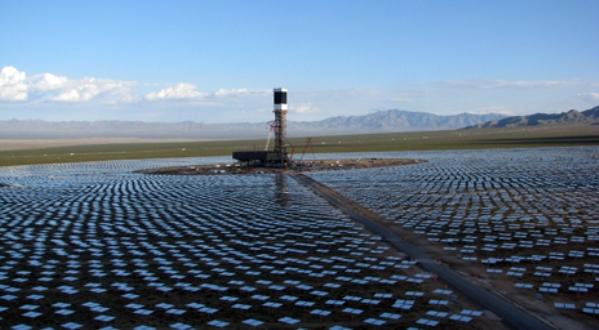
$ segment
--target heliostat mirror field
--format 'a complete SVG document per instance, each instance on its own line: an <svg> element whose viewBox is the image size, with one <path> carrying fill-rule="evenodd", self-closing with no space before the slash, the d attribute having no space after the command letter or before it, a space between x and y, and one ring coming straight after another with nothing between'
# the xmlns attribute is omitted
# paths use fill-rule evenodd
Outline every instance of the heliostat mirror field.
<svg viewBox="0 0 599 330"><path fill-rule="evenodd" d="M223 159L177 159L8 167L0 169L0 274L0 323L3 328L137 328L273 327L306 328L315 327L339 329L383 326L398 328L485 328L502 326L494 315L471 303L395 249L288 176L275 174L192 176L134 174L139 169L210 162ZM598 315L599 255L599 148L540 149L369 154L361 156L425 158L426 163L398 167L309 173L315 178L418 235L469 263L483 266L488 276L498 279L522 293L551 304L558 313L596 323ZM320 157L357 157L349 154Z"/></svg>
<svg viewBox="0 0 599 330"><path fill-rule="evenodd" d="M70 329L85 328L169 328L180 329L214 327L329 327L337 329L371 326L420 327L444 325L456 328L491 322L482 312L396 251L290 178L276 175L196 176L153 176L131 173L136 169L173 164L196 164L202 160L190 159L182 161L124 161L2 168L0 178L8 187L1 188L0 232L0 323L3 328L25 329L45 326Z"/></svg>
<svg viewBox="0 0 599 330"><path fill-rule="evenodd" d="M517 288L519 293L544 302L574 318L599 318L599 175L599 149L595 147L508 150L426 153L427 163L413 166L374 169L348 173L343 171L309 174L354 200L380 213L401 227L421 236L433 244L441 244L446 253L455 255L464 261L482 265L487 277Z"/></svg>

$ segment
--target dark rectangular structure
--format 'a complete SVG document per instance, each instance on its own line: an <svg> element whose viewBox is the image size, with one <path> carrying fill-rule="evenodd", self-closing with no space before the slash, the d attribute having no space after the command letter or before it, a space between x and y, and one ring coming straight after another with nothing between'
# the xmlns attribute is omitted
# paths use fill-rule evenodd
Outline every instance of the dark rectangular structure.
<svg viewBox="0 0 599 330"><path fill-rule="evenodd" d="M287 104L287 92L282 90L275 90L274 93L274 104Z"/></svg>
<svg viewBox="0 0 599 330"><path fill-rule="evenodd" d="M278 167L282 162L280 154L274 151L239 151L237 152L233 152L232 157L238 161L239 161L242 166L267 167Z"/></svg>

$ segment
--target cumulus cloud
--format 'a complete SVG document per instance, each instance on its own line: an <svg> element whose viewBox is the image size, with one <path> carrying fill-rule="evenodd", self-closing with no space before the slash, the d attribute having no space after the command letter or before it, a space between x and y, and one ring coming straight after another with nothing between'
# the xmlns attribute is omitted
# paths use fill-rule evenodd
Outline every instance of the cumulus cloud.
<svg viewBox="0 0 599 330"><path fill-rule="evenodd" d="M150 101L171 100L189 100L198 99L205 96L205 94L197 90L196 86L188 83L179 83L179 84L172 86L167 87L158 91L147 94L145 98Z"/></svg>
<svg viewBox="0 0 599 330"><path fill-rule="evenodd" d="M86 102L97 98L101 98L106 102L111 103L131 101L134 97L131 89L136 84L133 82L105 79L87 78L76 80L65 80L60 87L53 88L59 92L49 98L51 101L71 103Z"/></svg>
<svg viewBox="0 0 599 330"><path fill-rule="evenodd" d="M37 91L43 92L55 90L65 87L68 82L68 78L64 76L59 76L49 73L44 73L39 75L33 76L30 80L30 86L32 90Z"/></svg>
<svg viewBox="0 0 599 330"><path fill-rule="evenodd" d="M0 74L0 101L22 101L31 100L74 103L92 101L90 100L98 99L105 103L114 103L130 101L134 99L133 88L135 82L93 78L71 79L64 76L56 75L49 73L38 74L27 77L26 73L22 72L11 66L6 66L1 69Z"/></svg>
<svg viewBox="0 0 599 330"><path fill-rule="evenodd" d="M0 101L28 101L74 103L80 103L94 101L111 104L131 102L141 99L139 93L135 88L138 84L133 81L126 81L88 77L76 79L50 73L35 74L29 77L25 72L19 70L12 66L6 66L0 69ZM266 89L256 89L240 88L228 89L222 88L210 93L200 92L195 85L188 83L178 83L146 94L145 99L149 101L201 101L205 103L224 102L228 99L232 100L238 98L259 95L267 95L271 91Z"/></svg>
<svg viewBox="0 0 599 330"><path fill-rule="evenodd" d="M5 101L23 101L27 100L28 96L28 87L26 83L26 73L18 70L12 66L4 66L0 71L0 100Z"/></svg>
<svg viewBox="0 0 599 330"><path fill-rule="evenodd" d="M198 90L196 86L188 83L179 83L145 95L145 99L149 101L175 100L180 101L196 101L200 100L207 101L211 99L220 98L218 99L243 97L260 95L260 96L269 94L271 90L263 89L258 89L238 88L230 89L222 88L210 93L202 92Z"/></svg>

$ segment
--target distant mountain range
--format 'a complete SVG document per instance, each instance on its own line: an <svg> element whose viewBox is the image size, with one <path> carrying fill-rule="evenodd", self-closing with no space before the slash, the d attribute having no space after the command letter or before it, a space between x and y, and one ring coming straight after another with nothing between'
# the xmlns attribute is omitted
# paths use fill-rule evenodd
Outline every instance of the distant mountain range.
<svg viewBox="0 0 599 330"><path fill-rule="evenodd" d="M0 138L24 139L29 138L71 138L94 137L127 138L171 138L216 139L259 138L265 137L268 131L268 123L244 123L210 124L192 122L162 123L131 121L75 121L53 122L37 120L8 120L0 122ZM498 114L487 114L481 115L465 113L454 115L445 116L422 112L413 112L393 109L357 116L343 116L331 117L320 121L288 122L288 136L310 136L342 134L393 132L456 129L502 119L506 116Z"/></svg>
<svg viewBox="0 0 599 330"><path fill-rule="evenodd" d="M514 116L501 119L492 120L487 122L471 126L466 128L489 128L514 127L558 125L579 124L599 125L599 106L580 112L576 110L571 110L557 114L536 113L536 114L525 116Z"/></svg>
<svg viewBox="0 0 599 330"><path fill-rule="evenodd" d="M365 115L353 116L343 116L331 117L320 121L308 122L293 122L289 124L290 132L293 128L306 130L309 129L334 131L353 132L391 132L412 131L435 130L457 129L493 120L497 120L505 117L504 115L496 114L476 114L464 113L453 115L442 116L424 112L413 112L393 109L393 110L380 111Z"/></svg>

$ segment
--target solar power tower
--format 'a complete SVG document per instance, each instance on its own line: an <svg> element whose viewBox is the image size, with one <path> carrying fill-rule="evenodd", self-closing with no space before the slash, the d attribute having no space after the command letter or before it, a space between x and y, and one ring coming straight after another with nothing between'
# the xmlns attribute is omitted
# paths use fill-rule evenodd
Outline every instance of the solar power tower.
<svg viewBox="0 0 599 330"><path fill-rule="evenodd" d="M275 143L274 144L274 151L278 156L281 163L280 166L285 166L288 162L288 156L285 144L286 144L286 118L288 110L287 101L287 89L283 88L274 88L274 109L275 119L273 125Z"/></svg>
<svg viewBox="0 0 599 330"><path fill-rule="evenodd" d="M273 90L274 102L274 109L275 119L270 126L274 135L274 148L270 150L268 142L266 149L262 151L255 150L249 151L239 151L233 152L233 158L239 161L241 166L264 167L285 167L289 166L289 159L286 146L286 118L288 110L287 101L287 89L281 88L276 88Z"/></svg>

